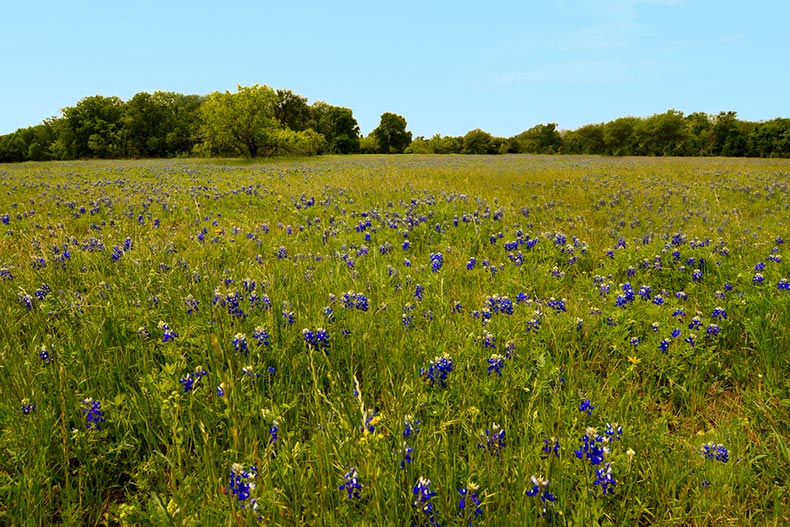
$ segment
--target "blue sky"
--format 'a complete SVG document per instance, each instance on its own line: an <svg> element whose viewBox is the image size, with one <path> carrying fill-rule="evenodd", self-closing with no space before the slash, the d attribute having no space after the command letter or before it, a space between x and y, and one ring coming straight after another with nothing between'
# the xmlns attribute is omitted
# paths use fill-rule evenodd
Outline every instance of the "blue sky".
<svg viewBox="0 0 790 527"><path fill-rule="evenodd" d="M790 41L787 37L790 1L643 0L560 0L489 2L402 0L398 2L239 1L54 1L41 1L4 3L0 23L0 134L36 124L89 95L115 95L127 100L139 91L173 91L188 94L232 90L238 85L262 84L291 90L310 99L352 108L364 135L376 126L382 113L389 111L405 116L414 135L462 135L474 127L508 137L540 123L556 122L564 130L628 115L647 116L674 108L685 113L735 111L741 119L757 121L790 116Z"/></svg>

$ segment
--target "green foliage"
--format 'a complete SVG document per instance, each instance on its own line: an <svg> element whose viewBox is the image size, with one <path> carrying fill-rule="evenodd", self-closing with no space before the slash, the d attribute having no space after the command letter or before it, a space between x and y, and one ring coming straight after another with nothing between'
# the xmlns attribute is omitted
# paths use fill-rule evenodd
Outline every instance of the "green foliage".
<svg viewBox="0 0 790 527"><path fill-rule="evenodd" d="M310 107L311 116L311 124L314 129L325 137L326 143L326 152L336 154L347 154L360 152L360 133L357 121L353 116L352 110L345 108L330 105L319 100Z"/></svg>
<svg viewBox="0 0 790 527"><path fill-rule="evenodd" d="M238 86L236 92L216 92L209 94L200 109L202 122L201 131L203 142L200 147L201 152L223 154L231 152L253 159L259 155L273 155L277 147L273 136L277 126L275 115L278 99L276 92L268 86L252 85L254 86Z"/></svg>
<svg viewBox="0 0 790 527"><path fill-rule="evenodd" d="M406 130L407 122L402 116L389 112L385 112L381 117L379 125L369 134L374 137L378 146L380 153L403 153L411 142L412 138L411 132Z"/></svg>

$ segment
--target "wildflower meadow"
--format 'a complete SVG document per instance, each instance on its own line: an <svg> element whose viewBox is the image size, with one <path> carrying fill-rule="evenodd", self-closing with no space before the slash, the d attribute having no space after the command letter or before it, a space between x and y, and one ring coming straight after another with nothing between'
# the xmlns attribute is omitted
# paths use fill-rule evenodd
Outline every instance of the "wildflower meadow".
<svg viewBox="0 0 790 527"><path fill-rule="evenodd" d="M357 156L253 162L205 160L33 162L0 166L0 524L7 525L717 525L785 525L790 523L790 272L785 241L790 235L790 161L786 160L514 156Z"/></svg>

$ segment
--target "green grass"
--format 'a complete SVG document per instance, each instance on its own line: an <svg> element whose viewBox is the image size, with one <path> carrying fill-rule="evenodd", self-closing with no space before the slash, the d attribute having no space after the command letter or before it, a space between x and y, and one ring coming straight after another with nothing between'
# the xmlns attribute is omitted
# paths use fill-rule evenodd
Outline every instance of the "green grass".
<svg viewBox="0 0 790 527"><path fill-rule="evenodd" d="M790 235L790 161L766 160L561 157L369 156L245 163L201 160L92 162L4 165L0 174L0 523L14 525L421 525L433 520L444 525L732 525L789 523L790 292L777 286L790 275L782 241ZM624 430L595 467L573 455L587 429L618 423ZM249 497L241 501L229 490L229 475L236 464L258 469ZM413 488L421 477L431 481L433 515L413 506ZM459 489L476 484L482 514L458 513ZM430 362L445 354L453 359L445 388L428 380ZM106 422L86 429L85 398L100 402ZM706 460L699 449L709 441L727 447L729 461ZM524 493L533 488L532 476L547 478L554 503ZM338 489L353 466L361 486L358 499ZM497 424L504 432L504 446L489 450L482 435ZM329 347L305 345L303 329L328 332ZM605 495L595 473L608 463L615 483ZM367 298L368 310L344 306L343 294ZM506 356L501 376L488 370L491 354ZM495 295L512 301L512 313L484 311L500 304ZM419 432L404 439L404 418L419 420ZM632 284L634 300L618 307L625 282ZM544 440L559 440L559 455L543 453ZM200 368L205 372L187 392L183 383ZM269 334L267 346L252 337L259 326ZM236 335L246 335L248 352L235 349ZM165 343L161 321L178 335ZM591 415L578 409L587 398L595 407ZM713 318L713 308L724 308L728 318ZM411 462L402 464L405 445L411 448ZM279 438L271 443L270 429L276 421ZM761 261L764 282L753 279ZM362 426L372 416L373 433ZM189 296L199 304L188 313ZM702 326L688 329L695 315Z"/></svg>

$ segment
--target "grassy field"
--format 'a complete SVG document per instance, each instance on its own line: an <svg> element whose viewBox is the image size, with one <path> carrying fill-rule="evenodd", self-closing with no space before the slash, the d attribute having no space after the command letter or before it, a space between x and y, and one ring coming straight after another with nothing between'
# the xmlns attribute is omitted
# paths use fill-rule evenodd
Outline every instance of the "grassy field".
<svg viewBox="0 0 790 527"><path fill-rule="evenodd" d="M785 525L790 523L790 268L783 258L790 219L790 160L545 157L368 156L253 163L195 160L0 165L0 525Z"/></svg>

